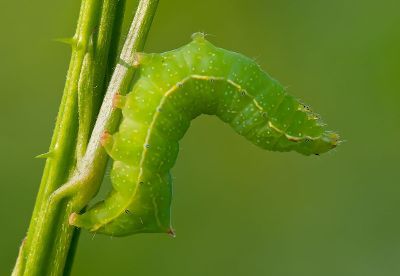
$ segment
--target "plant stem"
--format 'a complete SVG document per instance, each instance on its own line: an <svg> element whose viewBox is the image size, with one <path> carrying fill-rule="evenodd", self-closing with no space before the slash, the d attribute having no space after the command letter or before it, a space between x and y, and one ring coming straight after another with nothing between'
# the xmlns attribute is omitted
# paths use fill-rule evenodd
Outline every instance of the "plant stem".
<svg viewBox="0 0 400 276"><path fill-rule="evenodd" d="M110 71L110 62L104 62L105 58L109 60L116 56L116 52L110 52L110 41L114 41L111 46L112 51L116 51L119 32L123 10L120 5L125 5L125 1L105 0L83 0L76 33L72 41L73 51L63 96L49 152L44 155L47 159L38 195L27 236L21 247L13 275L64 275L70 271L73 253L69 251L73 239L74 227L69 226L68 218L72 210L72 198L68 198L57 204L49 204L50 195L62 184L66 182L75 168L77 159L81 158L86 147L91 120L97 113L103 93L102 84L110 79L110 84L103 104L100 113L92 134L90 142L102 125L116 128L118 121L115 112L107 110L114 94L118 91L124 93L133 76L134 70L131 66L125 67L133 63L134 53L143 49L144 43L157 7L158 0L141 0L120 56L120 59L111 78L106 74ZM97 156L100 167L97 173L103 175L107 159L104 152L100 149ZM100 19L98 34L94 36L94 28ZM67 255L69 259L66 272L65 267ZM102 119L107 119L105 123Z"/></svg>
<svg viewBox="0 0 400 276"><path fill-rule="evenodd" d="M114 70L98 116L90 138L86 152L78 168L78 172L76 178L80 178L82 174L89 178L89 186L85 188L86 193L90 190L96 190L99 184L98 176L104 172L107 159L107 155L101 143L101 137L105 131L114 132L119 122L119 112L113 108L113 100L116 94L125 94L132 80L135 70L135 54L142 50L158 4L159 0L141 0L139 4L134 18L120 55L119 60ZM82 196L85 192L81 190L80 193ZM75 204L80 205L80 203Z"/></svg>
<svg viewBox="0 0 400 276"><path fill-rule="evenodd" d="M79 134L78 127L82 120L78 120L78 85L83 75L87 74L83 61L87 57L89 41L94 40L94 54L91 58L96 66L92 66L92 77L95 84L95 97L101 97L104 92L102 92L105 74L110 63L107 61L112 35L118 2L111 0L82 0L81 8L76 33L71 40L72 54L63 95L49 152L44 155L47 159L27 236L21 247L13 275L62 275L66 258L73 233L74 227L65 227L64 219L68 212L67 203L57 206L52 206L50 211L47 203L51 193L67 180L76 163L76 146L75 142ZM85 120L84 133L89 134L86 130L91 128L93 120ZM100 104L93 104L89 111L96 115Z"/></svg>

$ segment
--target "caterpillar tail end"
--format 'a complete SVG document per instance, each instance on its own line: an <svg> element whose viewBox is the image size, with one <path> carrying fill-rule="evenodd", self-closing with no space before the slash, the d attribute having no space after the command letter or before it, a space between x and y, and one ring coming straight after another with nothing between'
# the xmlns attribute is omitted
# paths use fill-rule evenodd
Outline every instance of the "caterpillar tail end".
<svg viewBox="0 0 400 276"><path fill-rule="evenodd" d="M82 218L80 214L73 212L69 217L69 224L76 227L83 228L89 228L87 224L89 223L85 222L85 220L82 220Z"/></svg>
<svg viewBox="0 0 400 276"><path fill-rule="evenodd" d="M86 229L92 232L97 232L95 231L101 227L101 225L99 224L95 224L92 220L90 216L81 215L77 213L73 212L69 217L69 224L76 227Z"/></svg>
<svg viewBox="0 0 400 276"><path fill-rule="evenodd" d="M171 237L175 237L175 233L171 225L170 216L170 210L160 208L161 214L156 214L154 209L140 208L135 208L135 206L131 206L131 208L122 210L119 206L115 205L110 206L111 203L106 201L101 201L89 208L85 213L79 214L74 212L69 217L69 224L99 234L103 234L117 237L143 233L161 233L170 235ZM146 202L139 202L142 204L146 205ZM114 197L118 194L114 193Z"/></svg>
<svg viewBox="0 0 400 276"><path fill-rule="evenodd" d="M81 215L78 215L80 214L73 212L69 217L69 224L76 227L83 228L88 228L85 222L81 220Z"/></svg>

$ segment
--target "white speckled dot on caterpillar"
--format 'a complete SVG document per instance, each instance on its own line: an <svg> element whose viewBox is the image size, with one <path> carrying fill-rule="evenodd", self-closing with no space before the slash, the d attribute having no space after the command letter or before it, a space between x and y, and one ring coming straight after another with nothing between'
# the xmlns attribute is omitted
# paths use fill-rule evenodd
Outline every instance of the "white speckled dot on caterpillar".
<svg viewBox="0 0 400 276"><path fill-rule="evenodd" d="M337 146L340 138L337 134L326 130L316 114L287 93L281 85L267 74L252 60L242 55L216 47L206 40L202 34L193 34L193 41L179 49L159 54L139 54L136 59L139 67L139 76L128 94L116 100L116 106L122 109L123 118L118 131L112 135L104 135L102 142L107 152L114 161L111 176L113 190L105 200L97 204L81 215L73 214L70 220L71 224L101 233L117 236L129 235L134 233L157 232L171 233L170 212L172 189L170 170L174 165L179 149L179 142L189 127L191 120L202 114L216 115L223 121L232 126L235 131L261 148L274 151L294 151L307 155L324 153Z"/></svg>

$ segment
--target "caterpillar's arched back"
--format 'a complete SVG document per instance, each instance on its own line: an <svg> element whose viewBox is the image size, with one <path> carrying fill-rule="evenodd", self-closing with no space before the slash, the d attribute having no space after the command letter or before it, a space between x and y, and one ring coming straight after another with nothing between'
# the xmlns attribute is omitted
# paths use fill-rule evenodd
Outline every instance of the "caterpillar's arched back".
<svg viewBox="0 0 400 276"><path fill-rule="evenodd" d="M261 148L276 151L296 151L306 155L323 153L335 147L338 143L339 138L337 134L325 130L317 115L308 108L286 93L284 88L267 74L252 60L240 54L217 48L205 39L202 34L194 34L192 42L176 50L159 54L138 54L140 73L128 96L116 99L116 106L122 109L123 118L118 131L113 135L105 134L102 142L107 152L114 161L111 175L113 190L105 200L97 204L82 215L73 214L70 219L71 224L101 233L118 236L144 232L170 232L171 177L169 172L175 162L179 147L178 143L188 128L192 119L202 114L213 114L232 126L234 130Z"/></svg>

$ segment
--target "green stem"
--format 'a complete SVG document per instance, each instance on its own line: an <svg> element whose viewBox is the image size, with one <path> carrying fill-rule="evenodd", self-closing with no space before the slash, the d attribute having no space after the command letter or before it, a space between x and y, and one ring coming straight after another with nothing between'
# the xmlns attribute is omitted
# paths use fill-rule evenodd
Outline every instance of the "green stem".
<svg viewBox="0 0 400 276"><path fill-rule="evenodd" d="M48 206L48 200L51 194L63 183L67 180L75 166L77 146L75 142L78 134L78 127L82 120L78 119L78 86L80 81L87 72L81 72L86 70L83 61L88 52L88 46L91 38L96 37L101 42L94 45L93 64L100 64L93 68L93 80L99 87L96 91L101 91L105 77L104 75L107 69L107 59L110 46L111 36L115 19L118 1L108 0L82 0L81 8L76 32L72 40L72 55L66 82L53 136L47 157L46 163L27 236L21 247L13 275L62 275L74 228L65 226L65 218L68 214L67 202L56 206ZM100 104L92 105L91 112L96 115ZM84 120L88 126L84 126L86 135L88 135L87 130L93 122L89 120ZM100 92L94 95L99 98Z"/></svg>

